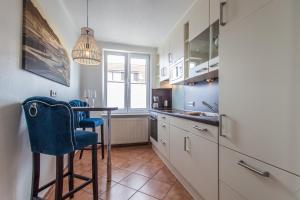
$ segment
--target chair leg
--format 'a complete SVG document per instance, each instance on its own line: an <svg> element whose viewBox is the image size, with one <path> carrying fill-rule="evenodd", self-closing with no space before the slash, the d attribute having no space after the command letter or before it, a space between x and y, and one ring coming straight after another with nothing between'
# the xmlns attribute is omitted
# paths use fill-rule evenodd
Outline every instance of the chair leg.
<svg viewBox="0 0 300 200"><path fill-rule="evenodd" d="M73 166L74 160L74 152L70 152L72 153L69 153L68 158L68 170L69 174L68 178L69 186L69 191L72 191L74 188L74 164ZM74 196L75 195L71 195L70 198L72 199Z"/></svg>
<svg viewBox="0 0 300 200"><path fill-rule="evenodd" d="M40 154L38 153L33 153L33 163L32 178L31 195L31 200L33 200L37 198L38 196L39 185L40 173Z"/></svg>
<svg viewBox="0 0 300 200"><path fill-rule="evenodd" d="M104 159L104 125L101 125L101 146L102 160Z"/></svg>
<svg viewBox="0 0 300 200"><path fill-rule="evenodd" d="M84 150L82 150L84 149L80 150L80 154L79 159L82 159L83 153Z"/></svg>
<svg viewBox="0 0 300 200"><path fill-rule="evenodd" d="M56 179L55 196L55 200L62 200L63 190L63 159L64 159L63 155L59 156L56 156Z"/></svg>
<svg viewBox="0 0 300 200"><path fill-rule="evenodd" d="M93 187L93 200L98 200L98 177L97 160L97 145L92 145L92 171Z"/></svg>
<svg viewBox="0 0 300 200"><path fill-rule="evenodd" d="M80 152L79 160L80 159L82 159L84 149L83 148ZM87 129L83 128L83 132L84 131Z"/></svg>

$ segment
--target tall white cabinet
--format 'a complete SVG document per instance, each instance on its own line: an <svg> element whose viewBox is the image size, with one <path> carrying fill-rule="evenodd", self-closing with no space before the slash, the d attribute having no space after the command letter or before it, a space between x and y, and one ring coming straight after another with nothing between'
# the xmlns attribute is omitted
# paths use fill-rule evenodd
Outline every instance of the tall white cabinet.
<svg viewBox="0 0 300 200"><path fill-rule="evenodd" d="M221 114L226 114L222 118L222 124L220 142L220 177L222 184L220 184L220 200L230 200L221 193L227 190L221 186L225 184L232 188L243 197L238 199L258 200L262 199L283 200L300 200L300 130L299 126L300 96L300 87L299 36L299 19L300 4L298 0L253 0L249 1L233 0L228 0L223 9L225 25L220 27L220 46L219 50L220 62L219 76L220 90L219 110ZM258 173L267 171L270 173L270 177L265 177ZM248 160L243 166L238 162ZM233 178L237 172L239 177Z"/></svg>

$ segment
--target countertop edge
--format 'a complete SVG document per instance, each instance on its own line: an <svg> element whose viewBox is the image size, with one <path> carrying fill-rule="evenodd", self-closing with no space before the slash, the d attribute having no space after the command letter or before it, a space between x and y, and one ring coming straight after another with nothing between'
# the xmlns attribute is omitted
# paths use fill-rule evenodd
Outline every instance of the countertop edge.
<svg viewBox="0 0 300 200"><path fill-rule="evenodd" d="M206 117L197 117L189 116L177 113L174 113L166 112L162 110L150 109L149 112L154 112L163 114L171 116L185 119L197 122L203 123L214 126L218 127L219 125L219 120L206 119L208 118Z"/></svg>

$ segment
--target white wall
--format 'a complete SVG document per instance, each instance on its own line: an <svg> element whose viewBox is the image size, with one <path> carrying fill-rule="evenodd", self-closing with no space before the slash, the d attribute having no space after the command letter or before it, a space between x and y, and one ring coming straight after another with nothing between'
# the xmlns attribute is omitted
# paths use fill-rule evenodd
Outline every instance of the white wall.
<svg viewBox="0 0 300 200"><path fill-rule="evenodd" d="M79 96L79 86L80 82L79 75L79 66L71 64L71 87L66 87L25 71L21 69L21 32L22 10L22 0L1 0L0 5L0 25L1 29L0 36L0 129L0 169L1 173L0 177L0 199L7 200L14 200L29 199L31 182L31 154L27 129L26 124L20 103L28 97L35 95L39 95L48 96L50 88L56 90L58 94L58 99L68 100ZM59 0L39 0L40 8L47 8L43 12L47 17L50 24L61 39L69 53L77 38L76 32L60 4ZM42 167L41 182L44 183L54 177L55 161L46 157L42 157Z"/></svg>

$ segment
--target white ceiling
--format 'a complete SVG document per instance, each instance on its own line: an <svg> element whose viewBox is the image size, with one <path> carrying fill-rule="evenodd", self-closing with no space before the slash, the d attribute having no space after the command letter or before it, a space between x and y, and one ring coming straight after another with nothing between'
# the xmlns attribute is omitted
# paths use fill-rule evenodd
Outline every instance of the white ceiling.
<svg viewBox="0 0 300 200"><path fill-rule="evenodd" d="M97 40L113 42L136 45L153 47L157 47L166 36L176 23L183 15L188 8L192 5L195 0L89 0L89 19L89 26L95 30L95 37ZM86 26L86 0L62 0L65 8L73 22L73 23L79 35L80 27Z"/></svg>

